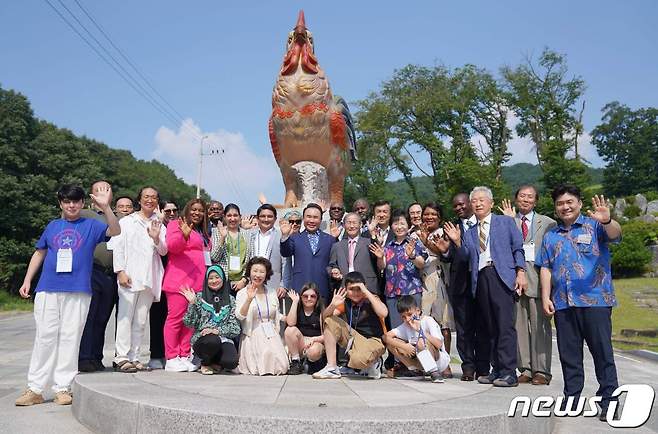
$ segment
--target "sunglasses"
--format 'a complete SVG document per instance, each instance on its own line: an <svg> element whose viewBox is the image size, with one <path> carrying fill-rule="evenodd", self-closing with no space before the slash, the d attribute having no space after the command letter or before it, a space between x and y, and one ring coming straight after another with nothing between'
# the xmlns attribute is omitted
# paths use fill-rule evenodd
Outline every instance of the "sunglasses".
<svg viewBox="0 0 658 434"><path fill-rule="evenodd" d="M303 297L301 298L308 299L315 299L318 297L314 294L306 294L301 296Z"/></svg>
<svg viewBox="0 0 658 434"><path fill-rule="evenodd" d="M293 219L289 220L289 223L292 225L296 225L294 224L300 225L302 221L303 220L291 220Z"/></svg>

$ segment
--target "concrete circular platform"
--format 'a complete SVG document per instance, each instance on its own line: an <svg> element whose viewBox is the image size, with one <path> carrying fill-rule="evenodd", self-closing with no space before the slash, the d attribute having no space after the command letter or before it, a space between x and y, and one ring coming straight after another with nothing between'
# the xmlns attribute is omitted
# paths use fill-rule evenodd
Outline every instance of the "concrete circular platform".
<svg viewBox="0 0 658 434"><path fill-rule="evenodd" d="M461 382L458 378L446 380L444 384L435 384L423 379L389 379L373 380L365 378L345 377L338 380L315 380L308 375L259 377L239 375L203 376L197 373L174 373L156 371L133 374L105 373L80 375L75 378L73 413L80 422L95 432L106 433L195 432L193 433L237 432L299 433L337 432L430 432L447 431L452 433L471 432L518 432L551 433L553 426L553 418L539 418L507 417L510 401L517 395L554 395L559 392L558 386L540 387L525 385L514 388L497 388L472 382Z"/></svg>

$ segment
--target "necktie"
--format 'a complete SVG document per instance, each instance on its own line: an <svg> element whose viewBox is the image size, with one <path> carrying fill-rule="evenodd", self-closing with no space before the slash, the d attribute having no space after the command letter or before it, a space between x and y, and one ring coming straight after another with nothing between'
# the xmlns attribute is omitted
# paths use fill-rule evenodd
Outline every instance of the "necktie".
<svg viewBox="0 0 658 434"><path fill-rule="evenodd" d="M479 239L480 253L486 251L486 242L487 238L484 229L485 224L486 226L486 221L481 221L479 224L480 229L479 230Z"/></svg>
<svg viewBox="0 0 658 434"><path fill-rule="evenodd" d="M523 238L524 241L527 237L528 233L528 229L527 220L526 216L522 216L521 221L521 227Z"/></svg>
<svg viewBox="0 0 658 434"><path fill-rule="evenodd" d="M355 270L354 269L354 263L353 265L356 244L356 240L353 239L348 241L348 267L350 272Z"/></svg>
<svg viewBox="0 0 658 434"><path fill-rule="evenodd" d="M312 252L315 256L318 250L319 239L319 235L316 233L309 233L308 236Z"/></svg>

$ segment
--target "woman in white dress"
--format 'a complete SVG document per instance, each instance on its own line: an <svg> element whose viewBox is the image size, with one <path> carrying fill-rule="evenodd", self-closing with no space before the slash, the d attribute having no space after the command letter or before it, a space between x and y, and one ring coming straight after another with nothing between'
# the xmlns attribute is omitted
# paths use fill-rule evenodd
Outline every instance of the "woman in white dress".
<svg viewBox="0 0 658 434"><path fill-rule="evenodd" d="M272 274L272 266L268 259L261 257L255 257L250 259L245 268L245 275L249 277L249 284L237 293L236 302L236 317L241 323L242 329L238 370L243 374L252 375L281 375L287 373L289 366L288 357L279 333L282 317L279 311L279 301L275 290L268 293L265 284Z"/></svg>

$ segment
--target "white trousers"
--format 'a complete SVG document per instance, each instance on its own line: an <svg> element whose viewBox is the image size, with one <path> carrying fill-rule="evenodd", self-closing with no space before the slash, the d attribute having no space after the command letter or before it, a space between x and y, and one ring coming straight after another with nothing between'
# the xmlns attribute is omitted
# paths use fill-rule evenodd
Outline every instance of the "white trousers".
<svg viewBox="0 0 658 434"><path fill-rule="evenodd" d="M142 339L147 321L150 308L154 300L154 297L150 290L132 291L119 286L118 291L119 298L118 305L118 311L116 333L116 350L115 363L127 360L132 362L139 360L139 352Z"/></svg>
<svg viewBox="0 0 658 434"><path fill-rule="evenodd" d="M76 292L40 292L35 295L34 308L34 314L36 325L36 332L28 375L28 387L36 393L42 394L52 375L53 383L53 392L68 391L73 380L78 371L78 358L80 342L84 328L91 299L91 294Z"/></svg>

